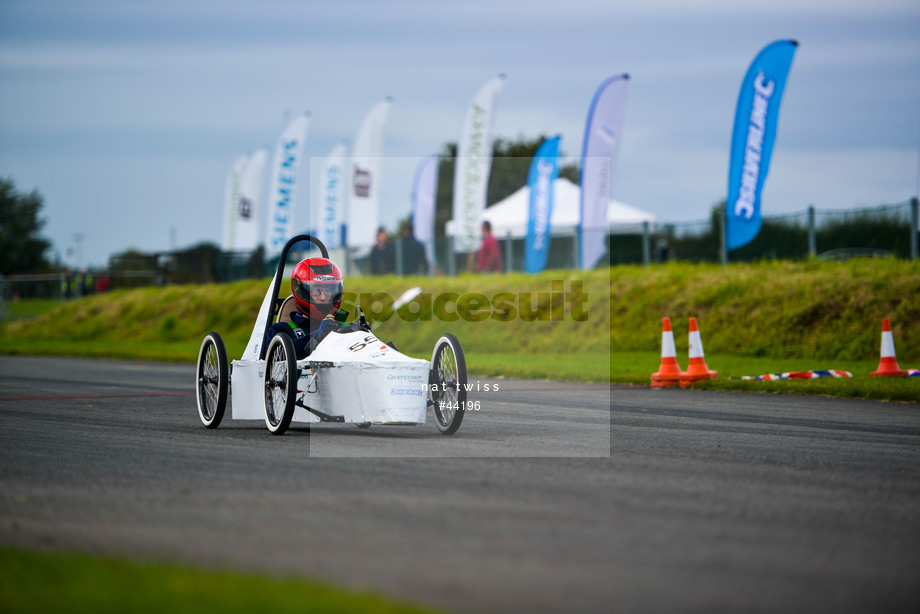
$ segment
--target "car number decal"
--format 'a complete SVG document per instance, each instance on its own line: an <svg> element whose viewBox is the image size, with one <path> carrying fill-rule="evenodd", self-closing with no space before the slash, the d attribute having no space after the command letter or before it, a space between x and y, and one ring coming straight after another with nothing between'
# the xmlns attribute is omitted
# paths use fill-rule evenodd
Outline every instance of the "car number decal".
<svg viewBox="0 0 920 614"><path fill-rule="evenodd" d="M369 336L364 337L362 341L357 342L348 347L348 351L356 352L375 342L379 342L379 339L372 335L367 335Z"/></svg>

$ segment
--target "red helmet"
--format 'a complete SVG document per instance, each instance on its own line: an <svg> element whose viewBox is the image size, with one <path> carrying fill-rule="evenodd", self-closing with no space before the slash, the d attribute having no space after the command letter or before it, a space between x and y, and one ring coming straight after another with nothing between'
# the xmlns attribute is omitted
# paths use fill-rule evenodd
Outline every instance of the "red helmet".
<svg viewBox="0 0 920 614"><path fill-rule="evenodd" d="M341 271L332 261L321 257L313 257L301 261L295 268L292 274L292 290L297 305L300 311L312 318L320 319L337 310L343 298L344 285Z"/></svg>

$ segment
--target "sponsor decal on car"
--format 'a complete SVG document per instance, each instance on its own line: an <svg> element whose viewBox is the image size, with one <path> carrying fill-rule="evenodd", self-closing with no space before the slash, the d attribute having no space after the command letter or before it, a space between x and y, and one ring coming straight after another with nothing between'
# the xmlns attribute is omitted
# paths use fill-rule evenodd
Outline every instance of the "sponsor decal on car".
<svg viewBox="0 0 920 614"><path fill-rule="evenodd" d="M390 396L425 396L425 391L418 389L414 388L410 389L406 388L390 388Z"/></svg>
<svg viewBox="0 0 920 614"><path fill-rule="evenodd" d="M419 382L424 381L425 376L421 375L399 374L390 374L386 377L388 381L396 381Z"/></svg>
<svg viewBox="0 0 920 614"><path fill-rule="evenodd" d="M370 344L381 341L372 335L366 336L360 341L353 344L348 347L348 350L354 352L360 351Z"/></svg>

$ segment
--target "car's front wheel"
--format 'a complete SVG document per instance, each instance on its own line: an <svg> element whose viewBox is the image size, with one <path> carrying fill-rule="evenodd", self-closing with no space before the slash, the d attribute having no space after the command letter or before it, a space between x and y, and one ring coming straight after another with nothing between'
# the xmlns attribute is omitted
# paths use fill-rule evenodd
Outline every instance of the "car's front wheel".
<svg viewBox="0 0 920 614"><path fill-rule="evenodd" d="M268 429L272 434L281 435L288 429L293 418L299 371L296 365L296 358L293 343L288 335L278 334L272 338L267 349L264 376L264 400L265 422Z"/></svg>

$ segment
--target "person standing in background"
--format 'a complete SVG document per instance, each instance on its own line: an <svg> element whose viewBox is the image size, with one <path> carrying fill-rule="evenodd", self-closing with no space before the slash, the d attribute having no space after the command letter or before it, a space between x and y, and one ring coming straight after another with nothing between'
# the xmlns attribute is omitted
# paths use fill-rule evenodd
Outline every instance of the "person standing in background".
<svg viewBox="0 0 920 614"><path fill-rule="evenodd" d="M400 249L402 250L403 275L425 275L427 272L427 260L424 246L414 236L414 228L412 222L407 222L403 227Z"/></svg>
<svg viewBox="0 0 920 614"><path fill-rule="evenodd" d="M393 274L395 271L395 253L384 228L380 227L377 232L376 242L369 256L369 273L372 275L382 275Z"/></svg>
<svg viewBox="0 0 920 614"><path fill-rule="evenodd" d="M476 265L476 273L491 272L501 273L503 270L502 256L497 241L491 231L491 226L490 221L483 221L481 228L483 237L481 245L477 254Z"/></svg>

